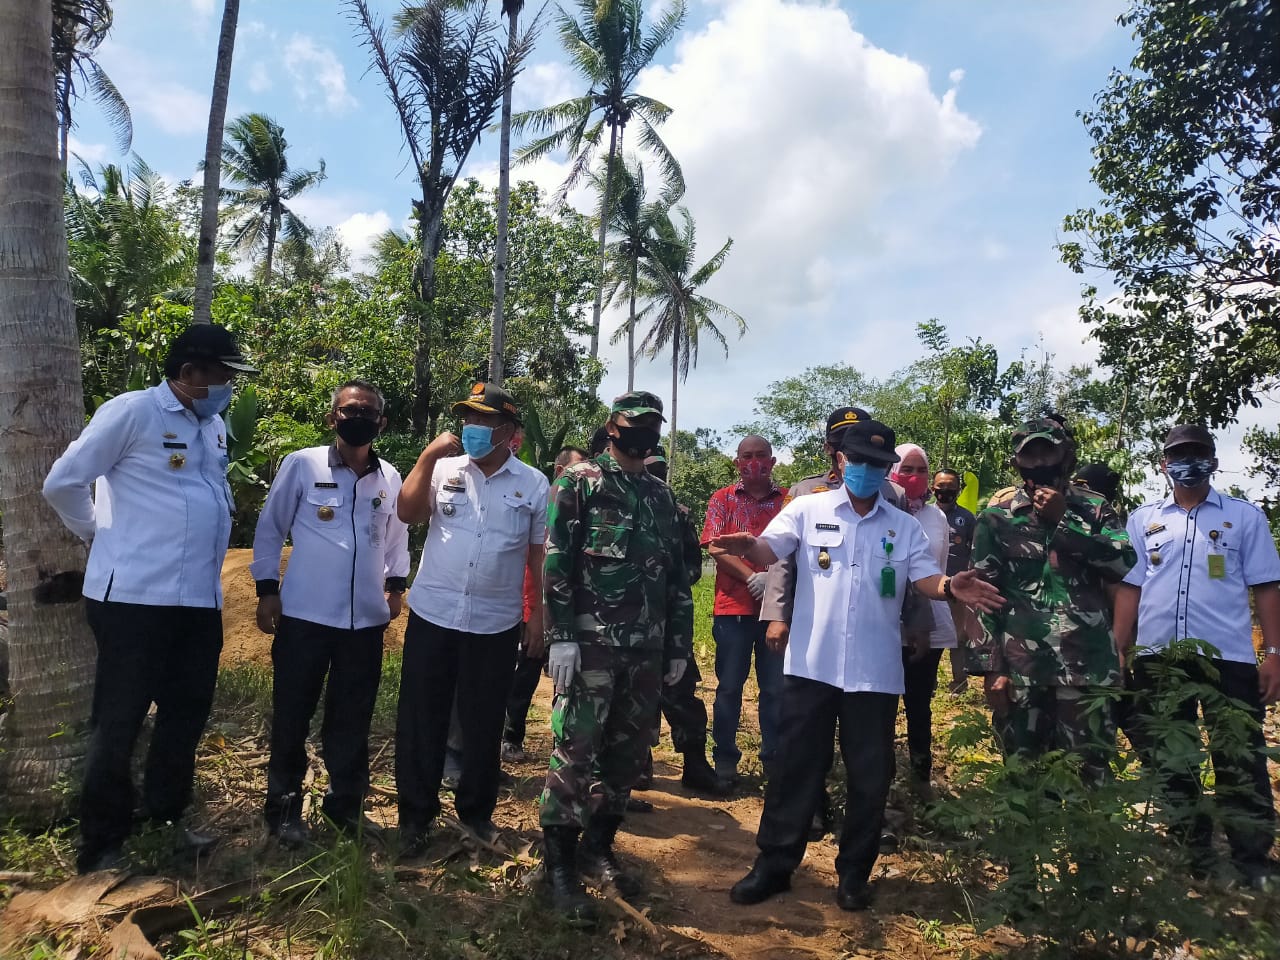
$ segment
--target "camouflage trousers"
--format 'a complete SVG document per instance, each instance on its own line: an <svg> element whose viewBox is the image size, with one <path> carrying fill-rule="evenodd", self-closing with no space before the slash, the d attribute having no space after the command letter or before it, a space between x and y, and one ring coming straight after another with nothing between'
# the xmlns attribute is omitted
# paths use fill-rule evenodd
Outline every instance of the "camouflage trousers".
<svg viewBox="0 0 1280 960"><path fill-rule="evenodd" d="M554 697L552 716L553 748L541 801L540 825L585 827L591 814L600 813L623 816L632 785L640 775L651 742L662 679L663 654L659 651L623 649L593 644L581 644L581 668L568 692Z"/></svg>
<svg viewBox="0 0 1280 960"><path fill-rule="evenodd" d="M1005 754L1035 757L1054 750L1073 752L1082 758L1082 776L1086 782L1098 783L1109 776L1111 756L1116 752L1116 731L1112 707L1103 687L1062 687L1029 686L1012 688L1012 706L1005 715L993 718L993 726Z"/></svg>

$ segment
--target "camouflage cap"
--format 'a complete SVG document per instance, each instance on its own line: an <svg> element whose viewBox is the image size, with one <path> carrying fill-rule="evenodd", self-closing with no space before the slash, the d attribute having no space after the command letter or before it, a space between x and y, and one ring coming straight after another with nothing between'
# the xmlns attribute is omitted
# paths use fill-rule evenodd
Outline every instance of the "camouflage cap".
<svg viewBox="0 0 1280 960"><path fill-rule="evenodd" d="M1045 440L1056 446L1062 444L1070 442L1070 438L1066 430L1060 422L1049 417L1040 417L1027 422L1014 432L1012 440L1014 455L1018 453L1029 443L1035 440Z"/></svg>
<svg viewBox="0 0 1280 960"><path fill-rule="evenodd" d="M648 457L644 458L646 466L656 463L667 463L668 461L666 454L665 447L660 444L653 449Z"/></svg>
<svg viewBox="0 0 1280 960"><path fill-rule="evenodd" d="M655 394L645 391L630 391L615 398L611 407L611 415L619 414L630 418L657 413L664 421L662 402Z"/></svg>

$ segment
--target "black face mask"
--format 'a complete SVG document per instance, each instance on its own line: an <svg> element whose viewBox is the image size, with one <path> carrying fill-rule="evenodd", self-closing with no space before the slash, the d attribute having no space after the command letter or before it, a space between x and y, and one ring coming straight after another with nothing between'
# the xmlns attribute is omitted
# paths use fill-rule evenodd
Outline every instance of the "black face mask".
<svg viewBox="0 0 1280 960"><path fill-rule="evenodd" d="M1032 467L1017 467L1023 480L1038 487L1058 487L1061 483L1064 473L1061 464L1048 464Z"/></svg>
<svg viewBox="0 0 1280 960"><path fill-rule="evenodd" d="M935 500L940 504L947 505L955 503L958 498L959 491L947 490L935 490L934 493Z"/></svg>
<svg viewBox="0 0 1280 960"><path fill-rule="evenodd" d="M612 438L614 444L625 454L632 457L643 457L649 455L655 447L659 446L660 436L658 430L648 427L629 426L615 425L619 435Z"/></svg>
<svg viewBox="0 0 1280 960"><path fill-rule="evenodd" d="M371 443L376 437L380 430L380 422L360 417L347 419L337 419L335 426L335 430L338 436L348 444L354 447L361 447Z"/></svg>

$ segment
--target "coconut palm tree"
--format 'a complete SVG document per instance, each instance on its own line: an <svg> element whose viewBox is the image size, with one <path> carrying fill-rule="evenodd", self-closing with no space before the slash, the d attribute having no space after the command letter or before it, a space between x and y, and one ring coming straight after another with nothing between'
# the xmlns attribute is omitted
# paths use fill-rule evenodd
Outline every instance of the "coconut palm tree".
<svg viewBox="0 0 1280 960"><path fill-rule="evenodd" d="M233 223L232 243L243 252L253 254L265 248L263 283L270 285L276 238L308 238L311 232L309 227L288 208L287 203L326 178L324 160L319 161L319 170L290 171L287 155L287 144L282 127L264 114L250 113L237 118L228 128L221 155L227 182L236 186L223 188L222 195Z"/></svg>
<svg viewBox="0 0 1280 960"><path fill-rule="evenodd" d="M605 297L611 304L618 296L626 296L629 302L628 319L612 337L615 344L625 332L627 343L627 390L634 390L636 303L640 288L639 268L641 261L652 257L657 244L663 242L657 231L678 197L672 188L667 187L657 201L646 201L645 168L633 157L630 162L623 160L614 175L613 199L607 214L602 214L614 239L607 247L607 270L605 280ZM592 173L593 182L600 191L603 212L604 184L607 178L601 171Z"/></svg>
<svg viewBox="0 0 1280 960"><path fill-rule="evenodd" d="M683 0L675 0L646 34L643 28L644 0L577 0L577 18L559 7L557 30L570 62L589 84L587 93L555 105L520 113L511 119L515 132L533 131L535 139L520 150L516 160L527 163L562 148L572 155L571 170L561 189L561 198L588 172L599 151L606 126L609 133L602 206L608 210L612 193L612 178L627 124L635 119L638 127L637 142L656 157L667 183L684 187L680 165L655 130L672 113L669 106L631 90L639 73L652 63L658 51L676 35L687 13ZM594 301L590 356L597 358L603 297L603 279ZM603 273L606 255L606 224L602 218L598 230L599 255Z"/></svg>
<svg viewBox="0 0 1280 960"><path fill-rule="evenodd" d="M75 100L84 96L77 83L98 103L109 125L117 135L117 146L123 154L129 151L132 138L132 119L128 104L93 55L108 34L113 22L113 12L109 0L52 0L53 17L51 34L55 74L55 92L62 173L66 175L68 168L68 142L73 123L72 109Z"/></svg>
<svg viewBox="0 0 1280 960"><path fill-rule="evenodd" d="M82 753L93 683L94 646L84 619L79 587L85 566L85 546L62 525L39 493L51 463L84 426L80 360L69 284L55 92L55 67L51 49L52 11L49 0L6 0L0 4L0 180L0 456L0 512L4 519L4 545L9 561L8 610L10 617L9 703L0 732L0 816L46 826L66 810L67 793L57 787Z"/></svg>
<svg viewBox="0 0 1280 960"><path fill-rule="evenodd" d="M731 238L708 260L700 266L695 266L696 242L695 223L686 208L678 207L676 211L682 221L678 226L669 215L662 215L656 227L657 240L652 247L653 256L640 262L638 273L641 294L649 302L636 318L637 322L649 320L650 326L639 348L652 359L668 345L672 352L672 382L670 416L671 435L668 450L671 473L675 471L678 382L686 380L690 367L696 367L701 335L709 335L728 352L726 337L713 321L718 318L733 321L741 338L747 328L746 321L735 311L699 292L723 266L733 242Z"/></svg>
<svg viewBox="0 0 1280 960"><path fill-rule="evenodd" d="M210 323L219 207L221 171L221 153L235 39L238 21L239 0L224 0L224 9L220 33L206 139L201 215L199 228L195 291L192 322L197 323Z"/></svg>
<svg viewBox="0 0 1280 960"><path fill-rule="evenodd" d="M507 76L503 91L500 125L499 173L497 223L494 269L494 303L488 380L501 385L504 376L503 355L505 340L505 303L510 195L510 143L514 73ZM502 0L502 14L508 18L508 49L514 49L521 41L518 31L518 17L524 5L523 0Z"/></svg>

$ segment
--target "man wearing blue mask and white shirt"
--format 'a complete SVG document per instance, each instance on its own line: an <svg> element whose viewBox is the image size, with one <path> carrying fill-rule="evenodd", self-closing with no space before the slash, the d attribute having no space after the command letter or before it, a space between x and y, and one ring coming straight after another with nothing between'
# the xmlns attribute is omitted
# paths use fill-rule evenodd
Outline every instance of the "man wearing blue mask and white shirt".
<svg viewBox="0 0 1280 960"><path fill-rule="evenodd" d="M760 853L750 873L731 888L730 897L736 903L752 905L790 888L791 875L802 860L827 769L829 746L838 720L847 780L846 813L839 843L837 904L846 910L866 909L870 902L868 880L878 852L881 820L890 784L890 763L897 701L904 689L900 633L901 606L908 581L928 600L954 599L995 610L1004 602L997 590L968 571L947 578L940 573L926 534L915 517L887 503L880 494L889 466L898 461L893 430L873 420L863 419L846 427L837 458L844 488L796 498L756 538L745 532L717 537L712 544L764 566L795 553L797 561L794 608L785 659L780 741L757 837Z"/></svg>
<svg viewBox="0 0 1280 960"><path fill-rule="evenodd" d="M89 746L80 805L81 843L76 864L82 873L123 864L122 845L131 832L134 796L130 765L134 744L152 702L157 709L145 770L143 808L149 821L179 823L192 794L196 749L211 708L222 641L220 571L229 541L233 503L227 479L227 429L220 415L229 402L236 373L253 373L227 329L212 325L193 325L174 340L164 366L165 384L116 396L100 407L82 433L55 462L44 484L44 495L69 529L90 545L84 584L87 617L98 648ZM212 844L212 839L184 829L180 839L196 853Z"/></svg>
<svg viewBox="0 0 1280 960"><path fill-rule="evenodd" d="M298 847L309 837L302 819L302 785L307 766L305 742L323 685L325 692L322 752L330 782L323 801L323 814L341 832L354 835L366 827L362 808L369 784L369 731L381 675L384 635L390 620L400 615L410 562L406 524L395 515L401 480L396 467L379 459L371 444L387 425L382 392L372 383L350 379L335 389L326 424L337 433L333 444L294 451L283 460L259 517L254 539L254 560L250 568L258 592L257 626L272 635L273 695L271 746L264 813L269 832L285 847ZM282 589L280 563L286 537L293 543Z"/></svg>
<svg viewBox="0 0 1280 960"><path fill-rule="evenodd" d="M1213 868L1213 819L1200 809L1199 757L1161 757L1159 730L1143 728L1153 720L1151 698L1175 682L1169 669L1184 670L1191 685L1214 687L1222 696L1243 703L1252 720L1244 747L1224 751L1217 737L1239 739L1238 727L1222 715L1222 698L1200 699L1193 690L1180 701L1176 719L1194 725L1198 704L1204 711L1214 769L1216 806L1222 811L1233 863L1249 884L1262 889L1276 876L1276 864L1268 857L1275 838L1275 814L1262 725L1266 705L1280 700L1280 559L1265 514L1251 503L1219 493L1210 482L1218 464L1213 436L1201 426L1182 425L1172 428L1165 441L1163 467L1173 486L1170 495L1134 510L1127 529L1139 559L1121 585L1115 601L1115 635L1122 662L1134 651L1135 743L1145 763L1164 764L1175 835L1186 846L1193 873L1206 874ZM1178 661L1165 650L1173 640L1204 640L1219 653ZM1263 638L1264 656L1260 666L1253 646L1250 590Z"/></svg>
<svg viewBox="0 0 1280 960"><path fill-rule="evenodd" d="M491 838L499 784L501 736L522 623L525 567L536 580L531 594L537 598L524 629L528 637L542 636L542 575L548 483L543 474L512 455L508 446L521 421L514 397L498 385L478 383L452 410L463 417L462 440L446 431L426 447L401 489L397 515L407 523L430 523L419 569L408 595L410 614L405 636L396 736L396 768L402 859L424 854L431 826L440 809L439 797L451 711L456 695L464 763L455 794L455 810L462 823L483 839Z"/></svg>

